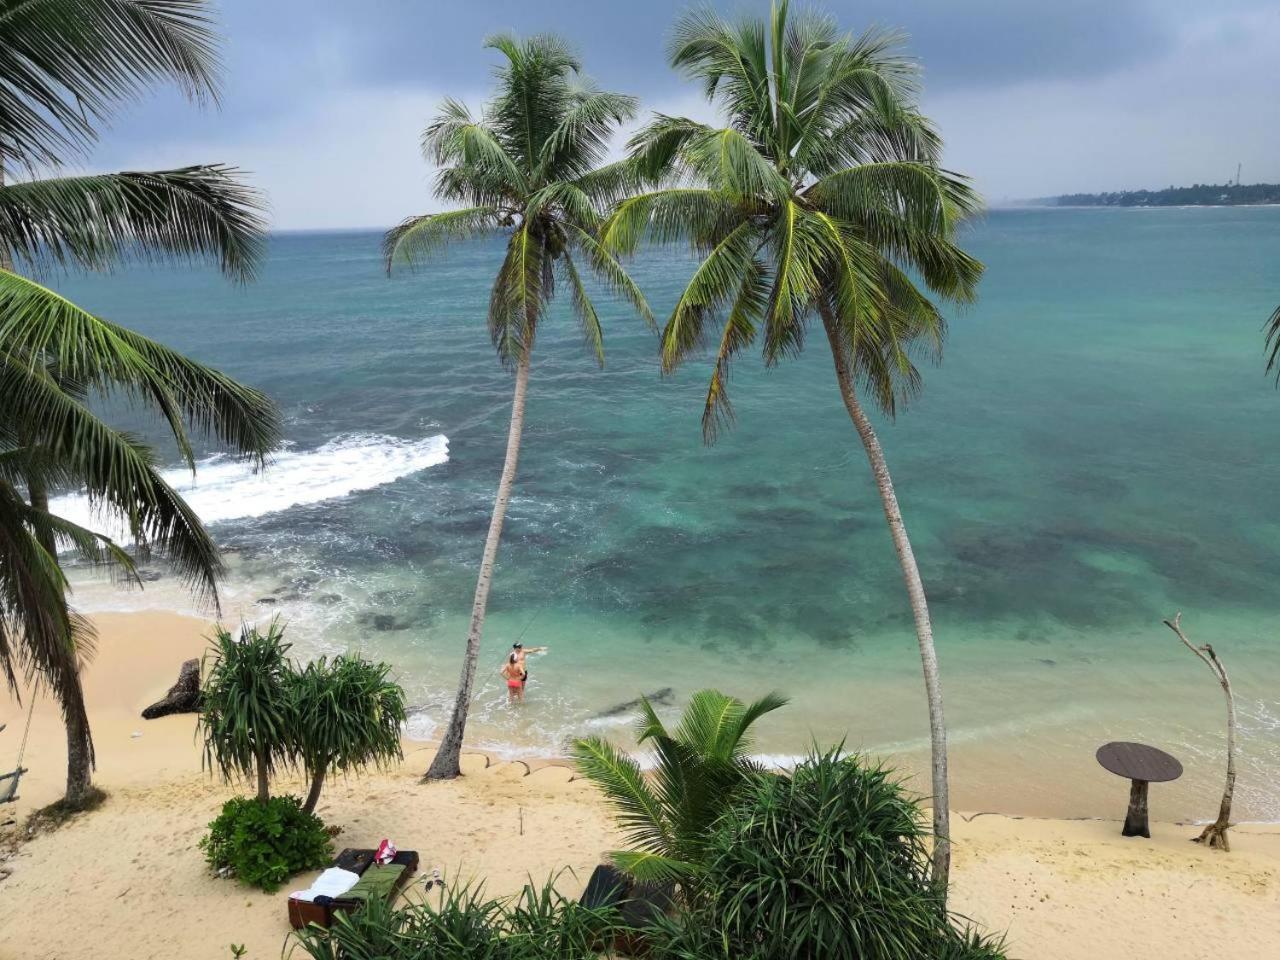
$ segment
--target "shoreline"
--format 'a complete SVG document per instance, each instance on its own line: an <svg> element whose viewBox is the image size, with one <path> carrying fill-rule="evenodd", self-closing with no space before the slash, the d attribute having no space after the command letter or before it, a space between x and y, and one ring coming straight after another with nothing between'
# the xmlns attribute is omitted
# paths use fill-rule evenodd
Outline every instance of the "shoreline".
<svg viewBox="0 0 1280 960"><path fill-rule="evenodd" d="M97 783L109 793L103 807L9 849L0 865L0 960L78 960L176 956L225 960L229 943L244 944L251 959L278 955L288 933L283 899L314 875L297 876L286 889L269 896L210 875L196 844L223 801L248 789L244 784L226 785L202 771L193 714L142 721L137 712L171 685L182 660L203 651L207 622L173 614L100 614L98 652L84 677L98 751ZM1188 842L1193 828L1153 818L1151 842L1123 839L1117 819L1071 819L999 813L953 811L953 908L992 931L1008 931L1011 954L1031 960L1108 960L1158 954L1169 960L1217 955L1260 959L1280 951L1280 933L1270 921L1280 909L1280 825L1240 825L1233 830L1233 852L1225 855ZM316 812L341 832L335 846L372 845L385 836L423 856L422 874L438 868L447 876L483 878L493 896L516 893L527 880L555 874L562 894L577 896L595 864L622 841L601 795L560 758L500 760L470 749L464 753L464 777L428 786L418 782L432 746L406 739L404 763L394 769L329 782ZM43 696L34 711L19 802L0 816L21 823L30 809L58 798L65 754L57 710ZM93 938L70 937L48 921L47 905L72 894L79 923ZM23 725L11 699L0 704L1 748L15 747ZM300 791L302 782L284 777L275 792ZM1191 884L1197 886L1194 909L1182 899ZM510 831L523 830L520 844L510 844Z"/></svg>
<svg viewBox="0 0 1280 960"><path fill-rule="evenodd" d="M135 610L87 611L101 634L96 655L85 674L86 695L103 773L119 767L128 779L140 761L156 762L159 776L183 771L182 756L192 756L185 770L200 771L194 714L144 722L141 709L164 695L185 659L202 657L215 622L194 612L142 607ZM1050 719L1039 732L996 726L976 731L956 725L957 710L952 709L949 750L953 809L1053 820L1105 821L1124 814L1128 785L1096 765L1092 745L1064 739L1070 727ZM754 756L767 766L785 769L806 755L792 745L848 739L848 750L888 763L921 798L928 794L928 745L920 740L874 743L856 739L857 730L826 738L807 727L806 716L823 699L816 694L794 702L765 721ZM1196 762L1188 777L1152 791L1151 817L1170 823L1206 823L1216 811L1220 782L1218 757L1193 754L1182 759ZM506 712L505 695L492 704L478 696L468 729L469 751L495 762L523 762L534 765L569 764L568 754L537 744L493 739L519 726ZM23 794L47 803L57 799L62 790L62 729L55 705L42 695L36 703ZM411 699L409 725L402 737L406 756L435 747L434 738L413 735L414 726L433 728L437 718ZM6 693L0 704L0 722L10 726L0 737L0 758L6 745L15 750L29 702L14 705ZM581 733L602 734L629 748L630 714L582 728ZM1280 824L1280 818L1248 816L1247 791L1267 786L1255 776L1237 785L1236 808L1244 817L1238 823ZM1124 728L1092 723L1101 739L1131 739ZM32 765L30 758L41 742L58 757L53 763ZM686 692L681 690L659 711L674 716ZM295 644L293 654L304 659L315 653L305 642ZM556 709L556 704L532 700L519 709ZM528 712L519 719L539 723L547 715ZM640 689L619 691L619 696L639 696ZM409 691L415 678L399 677ZM749 681L743 697L757 695ZM950 707L961 702L953 689ZM443 672L452 678L454 663Z"/></svg>

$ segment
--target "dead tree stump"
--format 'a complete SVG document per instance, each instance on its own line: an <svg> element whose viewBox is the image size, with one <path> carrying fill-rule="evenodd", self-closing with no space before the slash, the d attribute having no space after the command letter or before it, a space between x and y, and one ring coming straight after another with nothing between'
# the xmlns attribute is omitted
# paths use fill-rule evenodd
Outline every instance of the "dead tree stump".
<svg viewBox="0 0 1280 960"><path fill-rule="evenodd" d="M151 719L179 713L192 713L201 711L202 701L199 663L198 659L189 659L182 664L177 682L170 688L165 697L144 709L141 714L144 719Z"/></svg>

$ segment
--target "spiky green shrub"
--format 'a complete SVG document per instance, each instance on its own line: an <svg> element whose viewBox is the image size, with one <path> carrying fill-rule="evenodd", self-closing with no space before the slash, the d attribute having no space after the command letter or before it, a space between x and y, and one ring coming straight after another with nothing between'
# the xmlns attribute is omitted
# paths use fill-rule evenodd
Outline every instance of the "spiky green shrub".
<svg viewBox="0 0 1280 960"><path fill-rule="evenodd" d="M339 655L331 661L323 657L294 672L289 680L292 696L294 753L312 783L303 808L308 814L314 810L326 777L330 772L356 773L370 766L382 766L402 758L401 731L406 715L404 691L387 677L391 668L387 663L373 663L357 656Z"/></svg>
<svg viewBox="0 0 1280 960"><path fill-rule="evenodd" d="M263 803L254 798L238 797L227 801L218 817L209 824L210 832L199 843L209 864L216 870L228 869L241 882L270 892L276 890L290 877L299 872L321 868L329 862L333 854L331 839L320 818L303 811L297 797L276 796Z"/></svg>
<svg viewBox="0 0 1280 960"><path fill-rule="evenodd" d="M655 930L656 955L674 960L711 957L807 960L901 960L905 958L959 958L1000 957L997 946L954 927L938 888L931 880L928 834L915 801L888 770L836 749L812 755L791 774L759 773L719 823L709 843L691 909Z"/></svg>
<svg viewBox="0 0 1280 960"><path fill-rule="evenodd" d="M656 764L647 778L636 760L600 737L581 739L572 746L577 769L599 786L615 810L615 817L633 849L613 852L610 857L619 868L641 880L667 881L678 879L687 887L701 870L711 826L729 806L741 785L760 768L750 758L751 726L764 715L785 705L786 699L771 693L749 704L715 690L695 692L675 729L669 731L643 696L636 731L638 742L653 747Z"/></svg>
<svg viewBox="0 0 1280 960"><path fill-rule="evenodd" d="M463 884L457 887L443 887L432 897L409 897L410 903L398 908L385 901L371 901L361 912L338 914L328 931L312 926L295 934L298 950L314 960L541 960L596 960L602 945L611 942L618 929L616 912L611 909L588 909L556 892L553 877L538 888L530 884L515 898L489 898L481 884Z"/></svg>
<svg viewBox="0 0 1280 960"><path fill-rule="evenodd" d="M283 641L284 626L274 619L265 634L254 628L243 627L238 638L219 626L205 659L202 684L203 699L199 725L204 741L204 762L208 767L217 769L228 782L237 776L257 776L257 799L264 804L269 798L269 779L278 767L292 764L295 752L291 669L287 656L289 645Z"/></svg>

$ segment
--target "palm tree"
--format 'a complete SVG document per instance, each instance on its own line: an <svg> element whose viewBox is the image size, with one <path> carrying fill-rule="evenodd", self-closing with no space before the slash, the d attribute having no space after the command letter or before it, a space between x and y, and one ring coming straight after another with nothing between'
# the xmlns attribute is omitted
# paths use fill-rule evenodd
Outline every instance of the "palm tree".
<svg viewBox="0 0 1280 960"><path fill-rule="evenodd" d="M194 514L159 476L154 454L134 438L109 428L86 403L92 395L115 391L162 413L186 462L195 465L188 429L216 437L235 451L261 461L279 438L278 416L269 398L146 338L86 313L48 288L14 272L15 259L35 268L102 269L130 256L177 260L213 257L233 279L249 280L261 250L260 200L233 168L217 165L144 173L49 177L63 162L83 158L112 109L158 80L171 80L196 101L215 97L216 44L204 0L0 0L0 382L0 510L4 510L0 548L0 662L12 687L19 671L48 683L61 703L68 734L67 801L78 804L88 792L94 752L79 679L79 658L92 638L90 627L66 606L66 582L56 560L60 546L131 575L132 561L114 545L48 513L48 491L52 485L84 486L92 500L124 519L142 557L154 549L172 560L196 590L216 602L215 581L222 571L216 548ZM6 179L6 169L26 172L19 183Z"/></svg>
<svg viewBox="0 0 1280 960"><path fill-rule="evenodd" d="M305 665L293 679L293 729L298 757L312 784L302 810L314 813L327 774L334 771L345 774L402 759L401 728L406 719L404 691L387 677L391 667L385 663L373 663L356 656L336 656L331 662L323 658Z"/></svg>
<svg viewBox="0 0 1280 960"><path fill-rule="evenodd" d="M930 713L936 878L945 886L949 862L946 738L940 682L925 593L884 455L857 388L889 416L921 386L914 356L938 353L946 327L942 316L913 277L939 297L965 302L972 297L983 267L954 244L956 225L979 205L966 180L939 167L941 140L914 106L914 64L897 53L898 37L872 30L856 38L841 35L832 19L813 14L790 17L786 1L773 6L768 22L749 18L733 24L706 10L679 20L669 49L671 65L697 81L726 118L723 128L661 114L631 140L632 156L642 175L663 187L622 201L601 233L607 249L628 254L644 238L689 240L702 257L661 334L663 371L672 371L702 344L716 322L714 367L704 405L703 430L709 443L733 418L726 390L731 361L761 336L766 364L800 353L809 318L819 316L831 351L841 399L866 451L904 578L920 648Z"/></svg>
<svg viewBox="0 0 1280 960"><path fill-rule="evenodd" d="M296 712L294 708L294 676L287 655L291 645L283 641L284 626L274 619L265 634L255 628L243 628L238 638L219 626L202 668L202 708L198 724L204 740L204 763L211 769L216 767L227 782L237 776L256 777L258 801L265 804L270 800L270 778L281 766L292 766L296 758Z"/></svg>
<svg viewBox="0 0 1280 960"><path fill-rule="evenodd" d="M651 783L636 761L599 736L576 741L572 750L579 770L600 787L617 812L618 819L634 849L610 854L616 866L641 880L691 879L697 874L711 836L711 826L735 799L737 790L759 766L749 759L750 728L759 718L785 705L786 699L771 693L748 705L715 690L702 690L692 697L677 728L669 733L646 698L642 697L636 737L640 743L652 743L656 757Z"/></svg>
<svg viewBox="0 0 1280 960"><path fill-rule="evenodd" d="M412 264L452 241L503 232L509 239L491 291L488 315L489 333L502 364L516 373L505 459L479 569L460 681L451 718L425 779L456 778L493 572L505 515L516 474L533 346L540 322L553 296L557 277L569 285L571 304L598 362L604 363L601 320L586 288L578 257L609 288L629 301L648 322L653 320L644 299L633 281L594 236L605 208L629 190L630 166L623 162L601 166L613 130L636 113L635 98L597 89L581 78L579 61L557 37L537 36L525 40L500 35L485 42L504 56L495 94L478 118L457 100L446 100L438 117L426 128L422 143L425 156L438 167L435 196L462 208L409 218L386 234L383 249L389 273L395 263Z"/></svg>

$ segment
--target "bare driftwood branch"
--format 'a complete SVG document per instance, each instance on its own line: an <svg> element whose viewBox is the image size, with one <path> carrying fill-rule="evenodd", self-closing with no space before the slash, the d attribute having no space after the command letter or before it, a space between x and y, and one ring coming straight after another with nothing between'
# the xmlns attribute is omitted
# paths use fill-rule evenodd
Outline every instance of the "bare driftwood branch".
<svg viewBox="0 0 1280 960"><path fill-rule="evenodd" d="M1228 720L1227 731L1227 763L1226 780L1217 820L1207 826L1199 836L1193 839L1197 842L1206 842L1212 847L1229 851L1228 829L1236 776L1235 759L1236 715L1233 694L1225 667L1210 644L1194 645L1187 637L1181 627L1181 611L1172 619L1163 621L1178 637L1183 644L1212 670L1226 696Z"/></svg>

